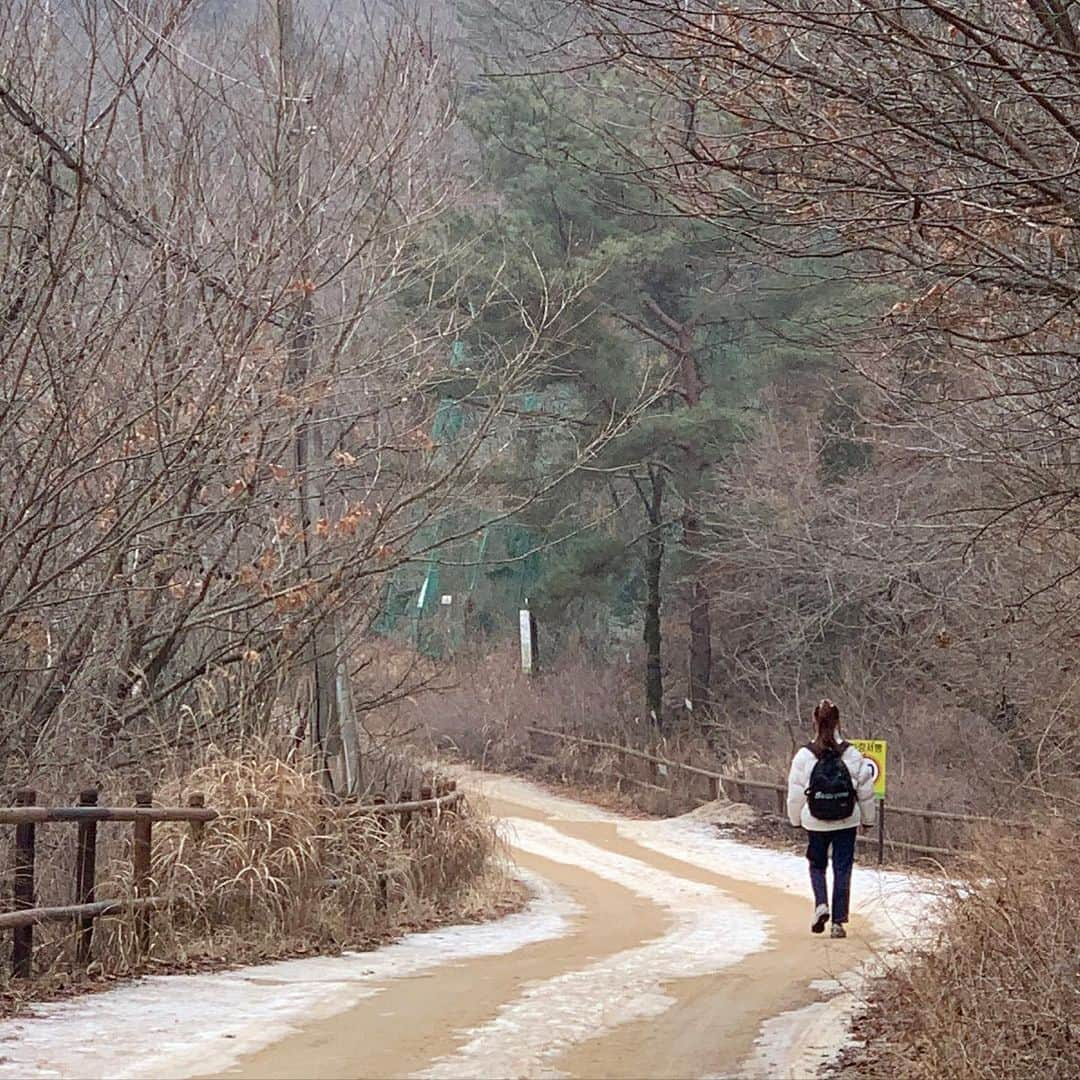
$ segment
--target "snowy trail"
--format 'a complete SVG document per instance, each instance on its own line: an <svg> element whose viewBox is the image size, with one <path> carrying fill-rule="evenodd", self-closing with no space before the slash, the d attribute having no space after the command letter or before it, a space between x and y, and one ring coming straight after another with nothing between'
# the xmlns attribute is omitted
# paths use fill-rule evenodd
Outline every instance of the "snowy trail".
<svg viewBox="0 0 1080 1080"><path fill-rule="evenodd" d="M809 936L805 860L724 839L698 814L668 821L635 821L551 794L521 780L469 774L468 787L481 790L507 824L507 838L536 895L526 911L496 923L417 934L372 953L280 963L215 975L154 978L110 992L41 1008L41 1018L0 1023L0 1077L474 1077L579 1077L805 1076L843 1040L850 987L864 961L910 934L926 904L915 880L862 868L856 870L853 920L846 943Z"/></svg>

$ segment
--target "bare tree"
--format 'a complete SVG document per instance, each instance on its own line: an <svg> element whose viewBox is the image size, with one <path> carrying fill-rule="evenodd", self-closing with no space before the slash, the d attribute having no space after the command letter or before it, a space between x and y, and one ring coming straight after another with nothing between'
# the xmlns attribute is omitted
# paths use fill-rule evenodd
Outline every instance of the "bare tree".
<svg viewBox="0 0 1080 1080"><path fill-rule="evenodd" d="M341 789L357 783L355 719L367 706L409 689L402 681L385 684L369 702L352 693L358 641L378 609L381 580L398 565L428 555L419 542L424 524L462 502L485 507L489 519L514 512L536 495L483 482L492 437L507 430L511 397L559 355L549 332L571 296L552 287L527 308L495 276L487 300L516 311L527 329L515 350L478 357L471 375L480 415L465 437L438 448L428 434L453 343L475 317L458 296L454 267L467 265L469 251L446 245L437 224L467 189L446 164L456 152L454 96L447 55L428 23L376 7L333 13L282 3L218 17L182 0L167 9L108 0L78 0L61 8L32 0L0 7L0 576L0 736L6 752L45 761L62 745L114 761L215 737L289 725L308 734ZM578 450L572 469L632 418L633 406Z"/></svg>
<svg viewBox="0 0 1080 1080"><path fill-rule="evenodd" d="M723 8L690 0L585 0L576 6L609 60L631 68L659 101L671 99L673 85L692 96L693 125L689 136L684 111L656 107L659 159L639 159L674 210L737 223L755 206L759 224L753 241L778 253L842 258L869 286L887 281L890 289L868 291L872 309L887 314L871 345L856 356L909 421L903 438L928 453L979 464L984 478L969 505L968 524L1071 543L1076 534L1075 424L1078 390L1075 346L1077 133L1065 103L1076 95L1075 16L1042 3L986 5L963 12L930 2L898 7L852 0L810 4L777 0ZM585 59L580 49L570 48L565 63Z"/></svg>

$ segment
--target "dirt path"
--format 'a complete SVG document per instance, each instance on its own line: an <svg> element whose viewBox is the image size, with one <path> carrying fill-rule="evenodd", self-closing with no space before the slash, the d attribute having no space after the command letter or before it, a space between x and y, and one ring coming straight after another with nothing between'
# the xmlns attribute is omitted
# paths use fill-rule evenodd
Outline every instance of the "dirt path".
<svg viewBox="0 0 1080 1080"><path fill-rule="evenodd" d="M419 976L387 982L379 994L345 1013L322 1020L246 1059L223 1076L266 1080L294 1080L305 1075L328 1080L409 1076L456 1049L462 1032L489 1020L503 1003L514 998L526 983L553 978L567 969L568 959L612 955L665 931L663 912L607 879L538 857L518 852L518 864L568 891L582 910L570 935L528 946L513 953L455 963ZM610 919L610 912L619 912L619 919Z"/></svg>
<svg viewBox="0 0 1080 1080"><path fill-rule="evenodd" d="M510 780L487 784L493 810L508 821L508 839L520 864L569 896L574 910L568 934L499 955L460 961L433 968L421 977L391 980L347 1012L315 1022L239 1061L221 1076L249 1078L473 1077L477 1076L670 1077L730 1076L740 1073L766 1020L821 999L819 984L857 966L872 948L867 924L855 918L848 942L834 942L808 934L808 900L657 851L631 837L615 818Z"/></svg>
<svg viewBox="0 0 1080 1080"><path fill-rule="evenodd" d="M574 834L591 836L595 842L650 863L682 879L718 886L727 894L770 916L770 936L767 948L715 974L668 982L665 987L677 1002L657 1019L617 1027L605 1036L580 1045L561 1059L558 1067L573 1077L686 1077L698 1075L733 1075L749 1056L764 1021L821 999L813 983L834 978L856 967L871 949L869 929L861 918L852 919L850 938L841 943L808 934L808 903L784 891L717 874L656 853L619 837L614 825L574 825Z"/></svg>

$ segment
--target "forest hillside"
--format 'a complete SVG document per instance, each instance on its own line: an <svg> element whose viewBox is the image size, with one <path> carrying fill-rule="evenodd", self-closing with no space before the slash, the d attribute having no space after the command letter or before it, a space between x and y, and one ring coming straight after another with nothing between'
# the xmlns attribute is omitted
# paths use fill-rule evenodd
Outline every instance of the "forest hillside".
<svg viewBox="0 0 1080 1080"><path fill-rule="evenodd" d="M505 769L536 768L531 726L657 753L752 784L783 783L820 698L838 702L844 735L889 743L889 799L914 811L978 816L986 827L947 871L980 882L949 897L937 946L878 996L867 1021L882 1075L1064 1075L1075 1070L1076 911L1066 904L1080 803L1080 369L1077 350L1080 40L1076 12L1057 0L981 4L682 0L259 0L0 0L0 774L11 825L79 801L90 818L215 796L234 828L192 860L198 829L166 828L153 871L176 900L155 947L164 962L328 948L524 903L487 813L451 790L440 754ZM77 869L50 832L35 887L33 832L22 831L7 897L20 910L95 896L84 825ZM72 912L64 931L38 933L39 967L90 955L91 931ZM103 850L102 881L143 903L150 879L131 875L135 836ZM142 970L125 929L98 938L101 971ZM606 767L590 770L593 787L618 787ZM405 806L400 824L383 828L384 806Z"/></svg>

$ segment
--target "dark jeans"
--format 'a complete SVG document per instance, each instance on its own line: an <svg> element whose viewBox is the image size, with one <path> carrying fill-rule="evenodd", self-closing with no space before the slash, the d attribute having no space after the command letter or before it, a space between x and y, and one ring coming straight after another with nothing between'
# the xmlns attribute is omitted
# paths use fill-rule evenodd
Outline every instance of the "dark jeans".
<svg viewBox="0 0 1080 1080"><path fill-rule="evenodd" d="M833 892L831 914L833 923L842 924L848 921L851 878L855 852L857 827L832 831L809 831L809 840L807 856L810 866L810 876L816 905L829 904L826 877L830 845L832 849L833 871Z"/></svg>

